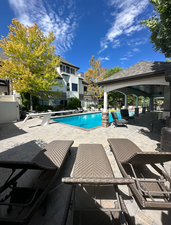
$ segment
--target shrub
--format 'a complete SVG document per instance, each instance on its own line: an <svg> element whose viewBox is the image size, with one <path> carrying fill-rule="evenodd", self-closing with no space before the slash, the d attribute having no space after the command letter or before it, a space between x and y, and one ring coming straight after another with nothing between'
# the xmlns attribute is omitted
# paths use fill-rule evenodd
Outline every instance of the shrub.
<svg viewBox="0 0 171 225"><path fill-rule="evenodd" d="M66 109L77 109L79 106L80 102L78 98L74 97L70 99L68 104L67 105Z"/></svg>
<svg viewBox="0 0 171 225"><path fill-rule="evenodd" d="M36 111L43 111L43 106L39 105L35 107Z"/></svg>
<svg viewBox="0 0 171 225"><path fill-rule="evenodd" d="M22 103L22 110L24 110L29 111L30 107L30 94L28 93L21 93ZM39 101L38 97L34 96L32 97L33 105L33 110L35 107L35 110L38 105L39 107Z"/></svg>
<svg viewBox="0 0 171 225"><path fill-rule="evenodd" d="M102 107L103 106L99 104L98 107L98 109L101 109Z"/></svg>
<svg viewBox="0 0 171 225"><path fill-rule="evenodd" d="M70 102L68 103L66 108L69 109L77 109L78 107L72 102Z"/></svg>
<svg viewBox="0 0 171 225"><path fill-rule="evenodd" d="M57 107L61 110L64 109L64 105L61 104Z"/></svg>
<svg viewBox="0 0 171 225"><path fill-rule="evenodd" d="M87 105L87 108L91 108L91 106L89 105Z"/></svg>
<svg viewBox="0 0 171 225"><path fill-rule="evenodd" d="M52 109L55 111L60 111L60 108L57 106Z"/></svg>

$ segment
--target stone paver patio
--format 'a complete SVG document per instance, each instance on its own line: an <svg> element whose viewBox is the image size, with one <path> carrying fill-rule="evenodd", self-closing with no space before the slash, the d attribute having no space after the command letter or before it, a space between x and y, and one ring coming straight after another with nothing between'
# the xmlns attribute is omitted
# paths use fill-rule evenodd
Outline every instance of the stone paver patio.
<svg viewBox="0 0 171 225"><path fill-rule="evenodd" d="M155 129L151 134L150 129L150 124L152 119L157 118L159 112L150 112L135 118L135 123L131 121L128 125L128 128L124 127L117 127L111 126L107 128L99 128L88 132L74 127L61 124L53 121L47 126L40 126L40 119L37 118L31 119L24 123L22 121L13 123L4 124L0 125L0 160L30 160L42 149L44 145L54 140L75 140L71 150L72 152L71 156L68 156L59 177L56 182L53 191L49 194L48 209L46 214L43 218L41 214L41 209L38 210L32 219L29 224L34 225L38 224L41 225L61 224L67 198L68 189L68 185L61 183L61 178L65 176L70 176L74 162L78 145L82 143L99 143L103 145L110 161L115 175L117 177L121 176L120 172L118 168L112 153L109 150L109 146L107 140L109 138L128 138L140 147L142 151L157 151L160 146L160 140L161 132ZM167 211L147 210L140 210L136 203L129 198L127 186L121 186L120 188L126 198L125 201L130 214L134 220L136 225L169 225L170 224L171 213ZM23 184L26 185L34 180L34 174L29 172L22 180ZM2 168L0 171L0 186L2 184L7 175ZM170 174L170 162L166 166L166 167Z"/></svg>

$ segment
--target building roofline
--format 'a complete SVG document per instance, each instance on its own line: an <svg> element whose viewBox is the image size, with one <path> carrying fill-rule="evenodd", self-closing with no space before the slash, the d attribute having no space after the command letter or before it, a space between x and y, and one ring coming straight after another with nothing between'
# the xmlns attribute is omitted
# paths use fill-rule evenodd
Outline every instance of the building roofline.
<svg viewBox="0 0 171 225"><path fill-rule="evenodd" d="M74 67L78 69L80 69L80 68L69 62L61 57L60 58L62 63L66 65L68 65Z"/></svg>
<svg viewBox="0 0 171 225"><path fill-rule="evenodd" d="M166 70L161 70L159 71L151 72L149 73L139 74L127 77L125 77L114 79L107 80L105 81L106 80L102 81L104 80L98 82L99 85L106 84L114 82L118 82L130 80L135 80L145 78L151 77L160 76L164 75L165 71Z"/></svg>

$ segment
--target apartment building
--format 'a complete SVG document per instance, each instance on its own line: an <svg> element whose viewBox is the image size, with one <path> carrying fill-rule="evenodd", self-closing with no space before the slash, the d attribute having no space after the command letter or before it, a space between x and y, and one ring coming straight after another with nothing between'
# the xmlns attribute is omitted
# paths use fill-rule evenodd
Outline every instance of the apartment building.
<svg viewBox="0 0 171 225"><path fill-rule="evenodd" d="M91 93L87 91L87 83L84 78L84 74L78 71L80 68L76 66L62 58L61 59L61 63L59 67L57 67L57 70L60 76L58 78L59 82L63 83L62 84L62 87L56 86L52 86L52 91L56 91L57 89L60 91L62 91L62 96L58 98L55 99L55 101L50 101L49 104L54 105L62 105L66 106L69 101L70 98L74 97L79 98L80 102L80 106L85 106L89 104L92 105L97 105L97 101L95 100L94 99Z"/></svg>
<svg viewBox="0 0 171 225"><path fill-rule="evenodd" d="M76 66L62 58L61 57L61 62L60 66L56 68L60 76L57 79L62 83L62 87L56 86L52 86L52 91L56 91L57 89L62 92L62 96L58 98L49 100L49 101L44 100L40 99L39 103L44 105L54 105L52 106L62 105L65 107L69 101L70 98L75 97L79 98L80 102L80 106L87 106L88 104L93 105L97 105L97 101L94 100L93 97L90 92L87 91L87 83L84 78L84 74L78 71L80 68ZM0 79L0 95L9 95L13 94L10 90L9 88L10 84L10 80ZM8 59L9 57L4 54L2 50L0 50L0 58L4 59ZM15 93L19 100L20 96L18 93Z"/></svg>

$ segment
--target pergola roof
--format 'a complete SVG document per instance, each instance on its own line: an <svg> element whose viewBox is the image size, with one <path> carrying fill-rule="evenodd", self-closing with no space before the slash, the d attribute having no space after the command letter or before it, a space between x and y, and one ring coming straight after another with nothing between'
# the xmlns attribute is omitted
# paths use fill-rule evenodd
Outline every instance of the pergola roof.
<svg viewBox="0 0 171 225"><path fill-rule="evenodd" d="M109 83L116 82L124 81L132 79L137 79L159 75L159 76L164 74L167 69L171 68L171 62L150 61L149 61L141 61L136 64L127 68L107 78L102 81L98 82L100 85Z"/></svg>
<svg viewBox="0 0 171 225"><path fill-rule="evenodd" d="M113 90L119 91L127 95L132 94L134 94L138 96L151 97L149 96L158 97L162 97L164 96L164 92L165 86L170 84L165 80L165 72L169 70L171 67L171 62L148 61L141 61L136 64L113 75L97 83L104 86L104 90L105 92L109 92Z"/></svg>

